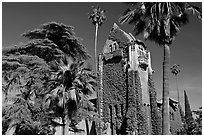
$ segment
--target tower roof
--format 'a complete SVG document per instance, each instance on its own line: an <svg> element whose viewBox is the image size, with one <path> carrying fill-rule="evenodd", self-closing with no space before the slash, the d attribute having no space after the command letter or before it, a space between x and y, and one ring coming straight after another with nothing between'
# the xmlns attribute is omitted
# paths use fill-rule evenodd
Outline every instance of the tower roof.
<svg viewBox="0 0 204 137"><path fill-rule="evenodd" d="M129 34L124 31L121 29L119 27L116 23L114 23L109 35L105 45L104 44L103 53L106 53L107 49L108 49L110 44L114 42L117 42L119 45L119 47L123 47L127 45L132 42L134 42L139 45L142 45L146 51L146 47L144 43L144 42L138 39L136 39L130 32Z"/></svg>

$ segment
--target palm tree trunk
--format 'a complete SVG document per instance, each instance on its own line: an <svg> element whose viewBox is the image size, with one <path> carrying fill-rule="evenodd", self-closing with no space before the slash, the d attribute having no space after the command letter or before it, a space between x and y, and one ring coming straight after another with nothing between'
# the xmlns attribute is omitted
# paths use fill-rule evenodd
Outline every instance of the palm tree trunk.
<svg viewBox="0 0 204 137"><path fill-rule="evenodd" d="M95 28L95 67L96 77L97 75L97 70L98 72L97 63L97 41L98 27L98 23L96 23ZM98 104L97 105L98 109L99 117L101 116L101 113L100 108L101 110L100 106L101 100L100 99L100 95L97 91ZM98 133L100 136L102 132L101 129L101 122L98 123L99 129Z"/></svg>
<svg viewBox="0 0 204 137"><path fill-rule="evenodd" d="M169 69L170 71L169 67L170 53L170 49L168 45L166 43L164 46L164 52L163 69L163 101L162 106L163 104L162 109L162 134L165 135L169 135L170 133L170 126L169 109Z"/></svg>
<svg viewBox="0 0 204 137"><path fill-rule="evenodd" d="M95 61L96 69L95 67L97 73L97 41L98 27L98 23L96 23L95 28Z"/></svg>
<svg viewBox="0 0 204 137"><path fill-rule="evenodd" d="M62 118L62 125L63 123L62 130L62 135L65 135L65 120L63 116Z"/></svg>
<svg viewBox="0 0 204 137"><path fill-rule="evenodd" d="M63 110L62 120L63 127L62 128L62 135L65 135L65 119L64 112ZM62 99L63 103L63 109L65 108L65 104L64 100L65 102L64 97L64 93L63 96L63 101Z"/></svg>
<svg viewBox="0 0 204 137"><path fill-rule="evenodd" d="M89 134L89 124L87 118L85 118L86 130L88 136Z"/></svg>
<svg viewBox="0 0 204 137"><path fill-rule="evenodd" d="M177 90L178 100L179 105L180 103L179 94L178 85L177 74L176 77L176 82Z"/></svg>

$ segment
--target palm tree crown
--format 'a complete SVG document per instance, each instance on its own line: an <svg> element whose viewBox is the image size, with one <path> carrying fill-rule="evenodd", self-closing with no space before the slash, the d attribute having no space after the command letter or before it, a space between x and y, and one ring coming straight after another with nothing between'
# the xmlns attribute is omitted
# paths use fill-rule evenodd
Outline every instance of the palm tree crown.
<svg viewBox="0 0 204 137"><path fill-rule="evenodd" d="M120 23L126 23L133 24L134 26L134 30L136 35L141 33L144 32L144 36L146 40L147 39L154 41L160 45L169 44L167 45L171 44L177 33L180 29L182 25L184 25L188 23L188 16L187 11L192 11L193 14L197 14L198 18L200 18L201 20L202 14L201 9L188 3L180 2L142 2L138 3L127 3L133 6L137 7L133 9L128 9L124 12L124 16L122 16L119 20Z"/></svg>
<svg viewBox="0 0 204 137"><path fill-rule="evenodd" d="M94 8L93 6L93 12L92 13L88 13L90 14L88 18L91 20L94 25L98 24L100 27L106 19L105 13L106 11L101 9L98 5L97 8Z"/></svg>
<svg viewBox="0 0 204 137"><path fill-rule="evenodd" d="M170 68L172 73L173 74L177 76L180 72L179 65L176 64L174 65Z"/></svg>

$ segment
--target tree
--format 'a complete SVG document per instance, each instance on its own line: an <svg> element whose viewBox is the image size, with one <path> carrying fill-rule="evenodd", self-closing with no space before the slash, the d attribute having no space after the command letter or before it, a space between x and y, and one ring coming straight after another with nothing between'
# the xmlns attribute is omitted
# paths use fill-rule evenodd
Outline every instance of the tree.
<svg viewBox="0 0 204 137"><path fill-rule="evenodd" d="M97 73L97 68L98 70L97 65L97 38L99 25L100 27L106 19L105 13L106 11L101 9L98 5L97 8L94 8L93 6L93 12L91 13L90 14L88 18L92 21L93 25L95 25L95 57L96 71Z"/></svg>
<svg viewBox="0 0 204 137"><path fill-rule="evenodd" d="M97 63L97 58L98 60L97 55L97 38L99 26L101 26L106 19L105 13L106 11L101 9L98 5L97 8L94 8L93 6L93 11L91 14L90 12L88 17L92 22L94 26L95 24L95 44L94 42L95 48L95 69L96 75L98 70ZM98 110L99 116L101 115L100 112L100 106L99 108L100 99L98 102ZM98 99L99 97L99 92L97 95ZM101 130L100 128L99 134L101 134ZM101 124L99 124L99 129L101 126Z"/></svg>
<svg viewBox="0 0 204 137"><path fill-rule="evenodd" d="M177 76L180 72L179 65L176 64L174 65L170 68L172 74L174 74L176 78L176 83L177 91L178 101L180 105L179 93L178 86L178 80Z"/></svg>
<svg viewBox="0 0 204 137"><path fill-rule="evenodd" d="M201 135L202 135L202 107L201 107L197 110L193 111L193 112L196 116L195 120L196 124L196 128L194 130L194 134Z"/></svg>
<svg viewBox="0 0 204 137"><path fill-rule="evenodd" d="M184 114L180 104L180 100L179 97L180 99L179 93L178 84L178 80L177 76L180 72L179 65L175 64L170 68L172 74L174 74L176 78L176 86L177 90L178 102L178 106L182 121L183 123L184 121Z"/></svg>
<svg viewBox="0 0 204 137"><path fill-rule="evenodd" d="M37 44L32 48L34 48L37 50L32 52L35 52L41 48L37 46L37 45L43 43L44 52L46 50L50 51L47 57L51 57L49 60L53 59L51 53L55 52L54 53L54 56L56 56L60 54L66 54L74 59L83 60L85 60L89 58L90 56L87 54L85 46L81 43L81 38L75 36L74 27L65 25L66 24L53 22L49 22L44 24L42 24L40 29L36 29L31 31L28 31L22 34L22 36L27 37L27 38L37 40L35 41L37 42L32 44Z"/></svg>
<svg viewBox="0 0 204 137"><path fill-rule="evenodd" d="M63 128L62 133L64 136L65 132L65 125L70 125L71 121L76 114L77 110L80 108L86 108L90 110L88 111L94 111L95 109L91 102L88 99L88 95L91 95L94 91L94 87L96 83L95 78L95 77L89 69L83 67L84 63L85 62L79 62L69 65L66 58L65 58L59 62L53 61L51 67L52 65L54 75L52 79L48 82L48 93L46 98L46 102L48 102L48 107L50 111L54 117L52 118L60 117L61 119Z"/></svg>
<svg viewBox="0 0 204 137"><path fill-rule="evenodd" d="M202 14L201 9L189 3L179 2L142 2L138 3L128 3L131 4L131 5L137 7L133 9L128 9L125 11L123 16L119 19L120 23L127 23L135 25L134 29L135 35L137 35L143 32L144 32L144 38L155 42L163 46L164 50L163 67L163 92L162 127L162 134L170 134L169 108L169 69L170 49L169 45L170 46L176 35L180 30L182 26L188 23L188 16L187 11L192 11L195 15L196 13L201 20Z"/></svg>
<svg viewBox="0 0 204 137"><path fill-rule="evenodd" d="M77 84L71 83L76 79L75 83L77 83L77 76L82 75L86 68L80 70L82 71L77 71L80 67L79 65L83 62L90 57L87 53L83 44L81 43L80 38L76 37L72 26L67 26L61 23L49 22L50 23L43 24L40 29L36 29L23 34L21 35L27 37L31 40L25 44L22 43L18 45L10 46L3 49L3 59L2 63L5 82L5 87L4 89L5 93L11 90L7 87L11 87L11 83L17 83L19 88L21 92L19 95L24 97L24 99L30 101L35 106L37 100L41 99L41 104L43 98L47 96L50 92L54 90L58 90L57 95L59 100L58 103L65 104L68 102L74 102L69 98L65 98L75 93L77 88L78 97L80 97L87 92L89 94L91 93L87 91L87 87L78 87L74 89L74 91L70 88ZM69 116L73 116L76 110L76 104L73 108L70 104L69 107L70 111L66 110L69 114ZM50 116L49 110L43 109L42 113L46 116ZM23 115L23 116L27 114L32 118L33 114L30 116L30 113L25 112ZM92 87L89 84L88 89L93 91ZM33 122L37 120L33 120L29 123L34 126ZM78 98L78 101L83 102L82 98ZM45 121L46 117L45 118L41 117L40 120ZM24 107L18 107L20 112L24 112L20 110ZM75 66L72 72L70 70L73 66ZM82 82L88 83L87 79ZM75 77L70 77L72 73ZM29 133L27 132L18 132L21 133ZM93 81L89 83L93 85ZM52 109L55 104L52 104ZM8 114L11 114L9 109ZM20 79L20 82L16 81ZM78 91L80 88L81 92ZM26 105L25 102L24 100L24 105ZM30 100L31 96L33 98ZM14 106L17 104L13 104ZM17 127L15 130L17 131Z"/></svg>
<svg viewBox="0 0 204 137"><path fill-rule="evenodd" d="M9 135L13 134L20 135L38 135L36 134L45 135L54 134L54 127L51 122L49 118L45 115L45 110L43 110L43 107L38 105L39 104L43 104L40 102L36 102L34 103L29 100L31 99L27 99L26 101L26 97L25 94L19 94L13 98L13 103L4 105L2 109L3 114L2 121L2 127L3 129L2 134L6 134Z"/></svg>
<svg viewBox="0 0 204 137"><path fill-rule="evenodd" d="M44 60L36 56L26 55L10 54L12 55L3 55L2 63L3 81L3 87L5 94L5 100L3 103L3 115L2 119L3 127L3 134L49 134L53 131L41 123L41 119L37 120L34 118L36 114L35 111L40 108L32 108L36 105L35 101L37 96L38 96L44 85L45 80L49 77L48 72L49 69ZM50 131L46 132L41 130L42 129L50 130ZM45 124L50 122L44 122Z"/></svg>
<svg viewBox="0 0 204 137"><path fill-rule="evenodd" d="M193 134L193 130L195 127L194 119L192 115L192 110L191 112L190 104L188 98L188 97L185 90L184 89L184 94L185 108L185 123L187 127L186 133L189 135L189 134L192 135Z"/></svg>
<svg viewBox="0 0 204 137"><path fill-rule="evenodd" d="M191 110L189 102L188 97L185 90L184 91L185 107L185 117L184 121L183 126L178 132L177 134L182 135L202 135L202 108L201 106L198 110L192 111ZM196 115L195 116L195 119L194 119L192 114Z"/></svg>

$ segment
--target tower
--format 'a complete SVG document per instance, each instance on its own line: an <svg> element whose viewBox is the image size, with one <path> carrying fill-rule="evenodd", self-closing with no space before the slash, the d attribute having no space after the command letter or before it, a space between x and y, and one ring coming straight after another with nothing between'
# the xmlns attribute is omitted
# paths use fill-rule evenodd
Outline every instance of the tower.
<svg viewBox="0 0 204 137"><path fill-rule="evenodd" d="M109 133L106 134L151 134L150 101L149 97L148 84L148 74L152 73L150 52L147 49L147 48L143 42L139 40L134 38L131 34L128 34L122 30L115 24L111 30L108 38L103 49L103 53L99 55L99 64L100 84L99 93L100 115L105 123L107 124Z"/></svg>

